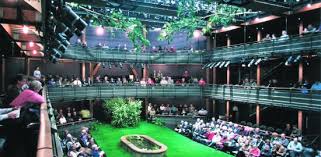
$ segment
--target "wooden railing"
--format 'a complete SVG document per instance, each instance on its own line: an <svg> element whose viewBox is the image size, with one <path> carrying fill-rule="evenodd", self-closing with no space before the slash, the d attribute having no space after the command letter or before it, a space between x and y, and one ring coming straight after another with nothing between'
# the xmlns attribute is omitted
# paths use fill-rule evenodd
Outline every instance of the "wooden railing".
<svg viewBox="0 0 321 157"><path fill-rule="evenodd" d="M51 130L51 123L49 119L47 103L43 103L40 107L40 125L38 139L37 153L37 157L52 157L53 155L52 137ZM47 95L46 88L44 88L43 91L43 96L45 99L46 101Z"/></svg>

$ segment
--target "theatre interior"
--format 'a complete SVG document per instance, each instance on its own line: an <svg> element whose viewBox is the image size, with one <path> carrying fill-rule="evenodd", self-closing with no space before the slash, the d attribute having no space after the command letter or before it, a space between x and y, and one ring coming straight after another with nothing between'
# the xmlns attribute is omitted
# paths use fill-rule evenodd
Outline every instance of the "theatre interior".
<svg viewBox="0 0 321 157"><path fill-rule="evenodd" d="M316 0L0 0L0 157L233 157L321 157L321 0Z"/></svg>

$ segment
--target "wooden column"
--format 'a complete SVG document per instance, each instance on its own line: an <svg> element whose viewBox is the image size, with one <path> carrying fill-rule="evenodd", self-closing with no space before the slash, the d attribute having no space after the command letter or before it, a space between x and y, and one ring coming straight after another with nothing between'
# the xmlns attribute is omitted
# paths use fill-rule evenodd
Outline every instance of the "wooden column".
<svg viewBox="0 0 321 157"><path fill-rule="evenodd" d="M208 68L206 68L206 78L205 78L207 83L210 83L210 69Z"/></svg>
<svg viewBox="0 0 321 157"><path fill-rule="evenodd" d="M81 64L81 76L83 81L86 80L86 68L85 64L87 63L84 62L82 63Z"/></svg>
<svg viewBox="0 0 321 157"><path fill-rule="evenodd" d="M208 111L209 114L210 110L210 105L209 98L206 98L205 100L206 108L207 112Z"/></svg>
<svg viewBox="0 0 321 157"><path fill-rule="evenodd" d="M298 129L302 130L303 126L303 112L302 111L298 111Z"/></svg>
<svg viewBox="0 0 321 157"><path fill-rule="evenodd" d="M213 117L217 116L216 115L216 102L214 98L212 101L212 106L213 108L212 109Z"/></svg>
<svg viewBox="0 0 321 157"><path fill-rule="evenodd" d="M147 64L144 64L143 69L143 77L146 81L148 77L148 71Z"/></svg>
<svg viewBox="0 0 321 157"><path fill-rule="evenodd" d="M259 29L257 32L257 40L258 42L261 41L262 37L261 31Z"/></svg>
<svg viewBox="0 0 321 157"><path fill-rule="evenodd" d="M258 124L259 126L260 122L260 105L258 104L256 104L256 124ZM257 86L260 86L261 72L261 68L259 63L257 66Z"/></svg>
<svg viewBox="0 0 321 157"><path fill-rule="evenodd" d="M216 84L217 82L217 73L216 72L217 68L213 67L213 84Z"/></svg>
<svg viewBox="0 0 321 157"><path fill-rule="evenodd" d="M302 130L303 124L303 112L299 110L298 113L298 127L301 131ZM301 83L303 83L303 63L301 62L299 64L298 81Z"/></svg>
<svg viewBox="0 0 321 157"><path fill-rule="evenodd" d="M300 21L299 26L299 31L300 37L302 35L304 30L303 21Z"/></svg>
<svg viewBox="0 0 321 157"><path fill-rule="evenodd" d="M93 69L93 65L90 61L89 66L89 73L91 80L94 80L93 75L92 76L93 72L92 73Z"/></svg>
<svg viewBox="0 0 321 157"><path fill-rule="evenodd" d="M6 64L4 55L2 55L2 62L1 69L2 67L1 73L2 71L1 80L1 91L4 92L5 92L5 74L6 76L5 68Z"/></svg>
<svg viewBox="0 0 321 157"><path fill-rule="evenodd" d="M229 113L230 109L230 102L228 99L226 102L226 117L228 122L230 115L230 111ZM228 66L227 69L227 74L226 72L227 78L227 85L231 84L230 83L230 66Z"/></svg>
<svg viewBox="0 0 321 157"><path fill-rule="evenodd" d="M303 83L303 75L304 77L303 72L304 69L303 68L303 63L301 62L300 61L299 65L298 69L299 67L298 72L298 82Z"/></svg>
<svg viewBox="0 0 321 157"><path fill-rule="evenodd" d="M146 97L144 102L145 108L145 117L147 120L148 117L148 113L147 115L148 111L148 104L149 102L147 97Z"/></svg>
<svg viewBox="0 0 321 157"><path fill-rule="evenodd" d="M227 46L229 47L231 45L231 41L229 35L227 38Z"/></svg>

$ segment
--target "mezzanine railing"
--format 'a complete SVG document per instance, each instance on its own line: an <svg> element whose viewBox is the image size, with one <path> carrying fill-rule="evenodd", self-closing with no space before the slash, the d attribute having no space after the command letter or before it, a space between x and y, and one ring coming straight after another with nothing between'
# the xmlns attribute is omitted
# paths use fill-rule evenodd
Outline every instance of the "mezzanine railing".
<svg viewBox="0 0 321 157"><path fill-rule="evenodd" d="M196 85L190 86L108 86L101 85L97 86L75 87L53 87L48 89L48 94L49 98L52 102L67 101L92 100L93 99L103 99L113 97L136 97L140 98L149 97L186 97L190 96L201 97L208 97L216 99L250 103L255 103L270 106L284 107L304 110L321 111L321 91L315 91L307 90L303 93L301 89L291 88L279 88L257 87L251 87L227 85L209 85L204 87L200 87Z"/></svg>
<svg viewBox="0 0 321 157"><path fill-rule="evenodd" d="M316 33L306 34L302 36L292 36L288 39L282 40L278 39L274 40L243 44L228 46L230 47L222 47L214 49L210 59L213 62L226 60L225 61L237 62L245 59L258 58L282 56L287 56L292 55L299 54L303 52L315 51L320 54L321 46L321 32Z"/></svg>
<svg viewBox="0 0 321 157"><path fill-rule="evenodd" d="M138 63L161 64L203 64L203 57L201 54L205 52L191 52L188 50L181 50L174 53L136 53L123 50L114 49L94 48L71 47L70 47L63 56L63 58L79 60L93 61L98 62L119 62Z"/></svg>

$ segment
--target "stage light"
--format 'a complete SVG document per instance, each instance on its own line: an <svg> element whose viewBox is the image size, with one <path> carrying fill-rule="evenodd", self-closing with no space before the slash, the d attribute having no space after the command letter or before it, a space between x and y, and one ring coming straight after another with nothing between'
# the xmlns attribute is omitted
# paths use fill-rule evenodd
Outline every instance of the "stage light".
<svg viewBox="0 0 321 157"><path fill-rule="evenodd" d="M309 8L312 6L311 3L308 3L307 6Z"/></svg>
<svg viewBox="0 0 321 157"><path fill-rule="evenodd" d="M33 55L36 55L37 53L36 49L35 51L34 49L32 52Z"/></svg>
<svg viewBox="0 0 321 157"><path fill-rule="evenodd" d="M230 62L231 61L227 61L224 66L225 67L229 66Z"/></svg>
<svg viewBox="0 0 321 157"><path fill-rule="evenodd" d="M290 56L285 63L286 66L290 65L293 59L293 56Z"/></svg>
<svg viewBox="0 0 321 157"><path fill-rule="evenodd" d="M63 9L63 11L62 15L64 24L70 28L74 27L73 26L76 22L76 21L80 19L80 18L69 6L65 6Z"/></svg>
<svg viewBox="0 0 321 157"><path fill-rule="evenodd" d="M215 68L219 66L221 63L222 62L217 62L219 63L216 63L215 67L214 65Z"/></svg>
<svg viewBox="0 0 321 157"><path fill-rule="evenodd" d="M299 55L294 59L294 63L298 62L301 58L301 55Z"/></svg>
<svg viewBox="0 0 321 157"><path fill-rule="evenodd" d="M246 64L243 63L241 66L244 67L246 67Z"/></svg>
<svg viewBox="0 0 321 157"><path fill-rule="evenodd" d="M219 67L220 68L221 68L225 65L225 61L223 61Z"/></svg>
<svg viewBox="0 0 321 157"><path fill-rule="evenodd" d="M98 26L96 29L96 33L98 36L102 36L104 33L104 28L102 26Z"/></svg>
<svg viewBox="0 0 321 157"><path fill-rule="evenodd" d="M254 59L252 59L248 65L248 67L252 67L250 66L254 63Z"/></svg>
<svg viewBox="0 0 321 157"><path fill-rule="evenodd" d="M24 25L22 30L24 34L27 34L29 31L29 27Z"/></svg>
<svg viewBox="0 0 321 157"><path fill-rule="evenodd" d="M29 43L29 47L34 47L34 42L30 41Z"/></svg>
<svg viewBox="0 0 321 157"><path fill-rule="evenodd" d="M258 65L262 60L260 57L255 63L255 65Z"/></svg>
<svg viewBox="0 0 321 157"><path fill-rule="evenodd" d="M214 62L210 65L209 69L210 68L211 70L214 66L215 65L217 64Z"/></svg>
<svg viewBox="0 0 321 157"><path fill-rule="evenodd" d="M201 36L201 32L199 30L195 30L193 33L193 37L195 38L199 38Z"/></svg>

